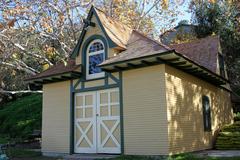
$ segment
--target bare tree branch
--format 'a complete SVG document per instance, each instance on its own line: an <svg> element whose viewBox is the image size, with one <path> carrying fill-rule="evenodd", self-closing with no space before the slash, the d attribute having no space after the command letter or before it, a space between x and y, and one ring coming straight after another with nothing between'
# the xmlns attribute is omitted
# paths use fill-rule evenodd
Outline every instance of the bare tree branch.
<svg viewBox="0 0 240 160"><path fill-rule="evenodd" d="M32 53L27 52L27 51L23 46L18 43L14 43L14 42L10 40L11 39L6 36L7 35L0 34L0 36L1 36L7 39L8 43L9 42L19 49L23 52L28 55L31 55L37 58L42 59L46 62L51 66L53 65L47 58L42 56L38 54Z"/></svg>
<svg viewBox="0 0 240 160"><path fill-rule="evenodd" d="M29 68L25 68L17 64L10 63L6 62L0 61L0 65L3 65L14 68L18 70L23 71L31 75L35 75L36 73L37 72L32 72L34 71L27 69Z"/></svg>
<svg viewBox="0 0 240 160"><path fill-rule="evenodd" d="M0 90L0 93L10 94L8 93L13 94L26 93L43 93L43 91L39 90L37 91L27 90L13 91Z"/></svg>
<svg viewBox="0 0 240 160"><path fill-rule="evenodd" d="M144 13L143 11L144 14L140 16L140 18L138 22L138 24L136 28L137 29L139 29L140 25L141 24L143 19L145 18L143 17L146 17L150 12L161 0L156 0L155 3ZM142 2L145 3L146 3L146 1ZM144 4L144 6L145 6L145 5Z"/></svg>
<svg viewBox="0 0 240 160"><path fill-rule="evenodd" d="M22 61L15 59L15 61L19 63L22 67L27 69L31 71L36 74L37 73L38 73L40 72L35 69L29 66L25 63Z"/></svg>

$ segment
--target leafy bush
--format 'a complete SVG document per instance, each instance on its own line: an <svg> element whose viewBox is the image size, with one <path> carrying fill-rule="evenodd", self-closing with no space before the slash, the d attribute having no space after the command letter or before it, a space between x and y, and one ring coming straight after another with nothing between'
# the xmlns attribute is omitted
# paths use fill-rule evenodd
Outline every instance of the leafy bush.
<svg viewBox="0 0 240 160"><path fill-rule="evenodd" d="M234 116L234 120L235 122L240 121L240 112L236 113Z"/></svg>
<svg viewBox="0 0 240 160"><path fill-rule="evenodd" d="M25 139L30 135L28 134L32 134L33 130L40 129L41 127L41 123L42 103L42 95L40 94L32 94L18 99L14 101L8 103L4 105L0 111L0 134L8 135L11 138L21 139Z"/></svg>
<svg viewBox="0 0 240 160"><path fill-rule="evenodd" d="M237 121L239 122L235 122L234 124L227 125L222 128L222 131L225 132L240 132L240 121Z"/></svg>
<svg viewBox="0 0 240 160"><path fill-rule="evenodd" d="M216 145L216 149L240 149L240 121L238 121L233 124L229 125L227 125L224 127L222 129L217 138Z"/></svg>

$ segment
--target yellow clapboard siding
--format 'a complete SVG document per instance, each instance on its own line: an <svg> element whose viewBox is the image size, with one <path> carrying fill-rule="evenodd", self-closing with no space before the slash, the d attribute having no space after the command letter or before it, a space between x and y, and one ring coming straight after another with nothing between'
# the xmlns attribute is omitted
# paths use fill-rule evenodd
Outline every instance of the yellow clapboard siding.
<svg viewBox="0 0 240 160"><path fill-rule="evenodd" d="M154 66L131 70L123 71L123 109L124 131L124 150L125 154L153 155L163 155L207 149L212 147L212 142L216 130L223 125L232 121L233 115L231 107L230 94L226 91L188 74L167 65L162 64ZM43 113L42 136L42 151L56 153L69 153L70 127L70 81L61 82L43 85ZM202 95L209 96L211 105L212 127L212 132L204 132L203 126L202 103ZM93 81L88 85L94 86L99 81Z"/></svg>
<svg viewBox="0 0 240 160"><path fill-rule="evenodd" d="M85 82L85 86L86 88L97 87L105 85L104 84L104 79L100 79L102 80L97 80Z"/></svg>
<svg viewBox="0 0 240 160"><path fill-rule="evenodd" d="M189 74L183 72L172 67L166 65L166 71L165 75L166 81L167 112L168 117L168 121L169 153L174 154L182 152L189 152L199 150L207 149L211 148L215 132L220 127L227 123L231 123L233 116L232 110L231 108L230 93L226 91L208 83L197 78ZM212 122L212 132L204 132L203 120L202 105L202 96L205 95L210 98L210 102Z"/></svg>
<svg viewBox="0 0 240 160"><path fill-rule="evenodd" d="M125 154L153 155L164 155L168 153L168 142L166 104L164 69L164 65L158 65L156 66L143 68L139 69L135 69L123 72L123 110L124 128Z"/></svg>
<svg viewBox="0 0 240 160"><path fill-rule="evenodd" d="M54 83L48 84L44 84L43 87L43 102L42 125L42 152L63 153L69 153L70 145L69 147L70 125L70 117L69 119L70 111L70 81L65 81L63 82Z"/></svg>

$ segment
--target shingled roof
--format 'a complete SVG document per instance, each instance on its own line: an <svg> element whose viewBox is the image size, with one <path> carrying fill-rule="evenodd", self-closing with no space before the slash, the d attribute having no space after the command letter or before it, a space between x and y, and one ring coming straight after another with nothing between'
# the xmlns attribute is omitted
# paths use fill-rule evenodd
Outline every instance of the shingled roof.
<svg viewBox="0 0 240 160"><path fill-rule="evenodd" d="M59 62L59 63L40 73L33 76L25 80L27 81L31 81L39 79L41 79L54 76L60 80L65 79L70 79L75 76L75 77L79 77L81 68L80 70L81 65L76 65L75 60L71 59L67 61L65 65L63 62ZM71 74L71 76L67 76L67 74Z"/></svg>
<svg viewBox="0 0 240 160"><path fill-rule="evenodd" d="M136 58L142 57L150 55L157 53L162 53L170 50L172 49L164 45L159 42L147 37L139 32L135 30L133 30L129 40L126 46L127 48L126 50L120 53L116 56L106 60L100 65L104 65L119 62L129 60Z"/></svg>
<svg viewBox="0 0 240 160"><path fill-rule="evenodd" d="M99 65L104 70L108 72L112 72L129 69L153 65L163 63L165 63L174 67L182 70L207 81L217 85L225 84L228 80L218 74L217 69L217 58L219 50L219 37L215 36L211 36L206 38L196 40L191 42L169 46L169 47L162 44L145 36L137 31L133 30L133 31L126 47L128 48L124 51L120 52L117 56L109 58Z"/></svg>
<svg viewBox="0 0 240 160"><path fill-rule="evenodd" d="M95 7L94 8L104 29L111 40L120 47L126 49L126 46L131 35L132 29L131 29L127 26L112 19L111 17L107 16L106 15L103 11Z"/></svg>
<svg viewBox="0 0 240 160"><path fill-rule="evenodd" d="M106 37L111 43L109 43L110 47L112 45L120 50L125 50L126 48L127 43L131 35L132 29L131 29L127 26L119 22L114 20L110 17L106 15L103 11L93 6L92 6L88 14L86 21L89 22L90 22L93 15L95 15L98 22L102 30ZM81 47L83 40L84 37L87 31L85 28L89 26L87 25L89 24L85 23L79 39L77 44L73 50L70 56L72 58L76 58L77 55L78 57L79 51L79 50Z"/></svg>
<svg viewBox="0 0 240 160"><path fill-rule="evenodd" d="M107 36L109 38L120 47L124 49L119 54L104 61L100 66L103 70L111 72L116 71L120 69L126 69L155 64L166 63L189 73L197 76L203 79L208 79L208 81L216 82L220 85L221 84L225 84L226 80L222 77L216 74L217 66L217 57L219 46L219 37L213 36L186 43L168 46L165 45L142 34L138 31L129 29L128 27L120 23L105 15L104 12L94 7L92 7L88 16L88 17L95 13L98 20L103 31ZM36 80L40 78L58 75L61 75L65 73L76 73L76 69L81 66L75 64L75 60L70 60L67 66L62 65L64 64L59 64L43 72L32 77L27 80ZM80 45L82 42L84 34L81 34L80 39L74 50L75 50L75 54L79 52ZM77 71L78 79L81 71L79 68ZM85 29L81 32L85 33L87 31Z"/></svg>
<svg viewBox="0 0 240 160"><path fill-rule="evenodd" d="M177 52L182 54L186 56L197 63L205 67L213 72L217 73L217 58L219 50L219 36L207 36L209 37L199 39L189 42L180 44L170 45L170 48L175 49Z"/></svg>

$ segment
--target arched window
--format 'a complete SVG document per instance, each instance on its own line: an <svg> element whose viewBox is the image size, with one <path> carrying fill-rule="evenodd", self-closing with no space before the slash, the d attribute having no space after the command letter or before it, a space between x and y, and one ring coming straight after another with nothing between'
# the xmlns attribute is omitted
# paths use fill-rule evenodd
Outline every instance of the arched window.
<svg viewBox="0 0 240 160"><path fill-rule="evenodd" d="M87 49L86 64L86 78L89 79L97 78L105 76L104 75L104 73L98 65L104 61L105 59L105 50L104 45L102 41L98 39L99 40L95 40L90 43Z"/></svg>

